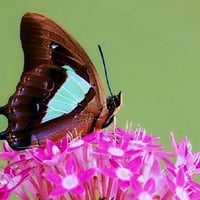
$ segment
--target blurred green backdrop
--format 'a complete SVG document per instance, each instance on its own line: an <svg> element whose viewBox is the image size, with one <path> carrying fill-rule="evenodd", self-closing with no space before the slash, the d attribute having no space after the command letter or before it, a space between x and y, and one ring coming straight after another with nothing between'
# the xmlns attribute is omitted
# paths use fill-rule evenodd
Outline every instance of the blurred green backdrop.
<svg viewBox="0 0 200 200"><path fill-rule="evenodd" d="M47 15L72 33L77 40L81 43L96 66L103 80L104 76L101 58L97 48L98 42L102 45L108 66L109 78L114 92L123 91L123 108L117 117L117 124L125 128L127 121L132 123L133 128L139 126L145 128L147 132L161 136L161 141L168 145L170 130L175 133L177 140L187 135L192 142L194 151L199 150L200 135L200 11L200 1L174 0L128 0L124 1L88 0L33 0L6 0L1 1L0 14L1 35L0 40L0 56L0 105L5 105L9 97L14 91L22 70L23 64L23 56L19 36L19 30L20 20L23 14L28 11L38 12ZM1 131L5 128L1 117Z"/></svg>

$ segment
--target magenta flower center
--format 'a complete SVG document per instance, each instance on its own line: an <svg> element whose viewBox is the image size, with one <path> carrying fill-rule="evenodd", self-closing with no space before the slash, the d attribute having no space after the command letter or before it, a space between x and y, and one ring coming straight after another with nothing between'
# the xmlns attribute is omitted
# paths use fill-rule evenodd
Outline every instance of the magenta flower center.
<svg viewBox="0 0 200 200"><path fill-rule="evenodd" d="M176 189L176 193L178 197L184 200L189 200L189 198L185 190L182 188L178 186Z"/></svg>
<svg viewBox="0 0 200 200"><path fill-rule="evenodd" d="M59 148L55 145L53 145L52 149L53 155L56 155L60 153L60 152Z"/></svg>
<svg viewBox="0 0 200 200"><path fill-rule="evenodd" d="M64 188L70 190L70 189L75 188L78 184L78 180L76 176L74 175L69 175L65 177L64 178L62 182L63 189Z"/></svg>
<svg viewBox="0 0 200 200"><path fill-rule="evenodd" d="M148 200L152 200L152 196L146 192L145 192L141 194L140 194L138 199L141 200L145 200L143 199Z"/></svg>
<svg viewBox="0 0 200 200"><path fill-rule="evenodd" d="M122 149L115 147L110 147L109 146L108 151L111 155L118 156L123 156L124 155L124 151Z"/></svg>
<svg viewBox="0 0 200 200"><path fill-rule="evenodd" d="M132 174L130 170L126 168L120 167L116 170L117 177L122 180L127 181L129 181L131 177L131 173Z"/></svg>
<svg viewBox="0 0 200 200"><path fill-rule="evenodd" d="M70 146L71 148L76 147L82 146L81 145L85 142L83 140L79 139L78 140L74 140L70 142Z"/></svg>

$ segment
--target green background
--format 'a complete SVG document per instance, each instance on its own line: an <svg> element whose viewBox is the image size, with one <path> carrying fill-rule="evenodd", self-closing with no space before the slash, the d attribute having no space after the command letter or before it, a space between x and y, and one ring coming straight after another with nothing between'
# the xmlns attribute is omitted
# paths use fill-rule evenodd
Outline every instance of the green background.
<svg viewBox="0 0 200 200"><path fill-rule="evenodd" d="M9 97L14 91L22 71L23 63L23 56L19 36L19 30L20 20L23 14L28 11L32 11L42 13L50 17L72 33L77 40L81 43L96 66L104 81L102 61L97 48L98 43L102 44L108 67L110 83L115 93L121 90L123 93L123 107L117 117L117 124L125 128L127 121L132 123L132 128L140 127L145 128L147 132L161 136L162 143L169 145L169 135L170 131L174 132L177 140L187 135L192 142L194 151L199 151L200 133L200 1L174 0L132 0L120 1L112 0L108 1L104 0L83 0L32 0L6 0L1 1L0 12L1 37L0 38L0 105L5 105ZM1 131L6 127L1 117L1 119Z"/></svg>
<svg viewBox="0 0 200 200"><path fill-rule="evenodd" d="M132 0L120 1L112 0L108 1L104 0L42 0L3 0L0 6L0 23L1 27L0 32L0 56L0 105L5 105L9 97L14 91L22 70L23 64L23 56L19 36L19 30L20 20L23 14L28 11L43 13L56 21L73 34L86 50L88 54L93 61L102 77L104 79L102 63L100 55L97 49L98 42L102 45L108 66L109 78L114 92L123 91L123 108L117 117L117 124L125 128L127 121L132 123L132 128L140 127L145 128L147 132L160 136L162 143L169 145L169 135L170 131L174 132L177 139L187 136L192 143L195 151L199 151L200 133L200 1L174 0ZM5 129L5 124L1 116L0 125L1 130Z"/></svg>

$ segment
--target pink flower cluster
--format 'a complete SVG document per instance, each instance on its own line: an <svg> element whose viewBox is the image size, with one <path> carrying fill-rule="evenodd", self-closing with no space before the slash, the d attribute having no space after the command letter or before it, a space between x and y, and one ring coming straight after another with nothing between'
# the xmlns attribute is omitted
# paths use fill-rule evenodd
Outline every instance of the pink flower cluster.
<svg viewBox="0 0 200 200"><path fill-rule="evenodd" d="M19 199L25 200L32 199L38 199L47 200L51 199L58 200L149 200L200 200L200 184L196 181L194 176L199 175L200 171L200 153L192 153L190 144L186 137L178 143L175 140L173 134L171 134L171 141L173 148L173 152L167 152L163 146L158 145L159 138L145 133L145 131L138 129L134 131L124 130L118 128L113 132L100 131L89 134L85 137L72 139L68 137L57 143L47 140L45 147L36 147L21 151L13 151L5 141L3 145L3 152L0 153L0 159L6 161L6 166L0 170L0 199L5 200L14 194Z"/></svg>

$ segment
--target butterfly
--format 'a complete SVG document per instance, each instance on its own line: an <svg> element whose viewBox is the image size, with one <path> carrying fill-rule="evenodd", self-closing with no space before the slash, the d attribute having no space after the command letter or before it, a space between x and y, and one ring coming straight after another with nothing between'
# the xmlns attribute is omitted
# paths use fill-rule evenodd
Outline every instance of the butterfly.
<svg viewBox="0 0 200 200"><path fill-rule="evenodd" d="M68 134L72 137L77 136L77 133L84 136L93 131L101 129L108 126L113 120L113 118L121 105L121 92L117 95L112 95L106 98L104 89L100 77L88 56L84 50L71 34L64 30L52 20L40 14L34 13L26 13L21 19L20 35L24 56L24 68L19 82L14 93L9 99L7 105L0 107L0 114L6 116L8 120L8 126L6 130L0 133L0 139L6 139L13 150L20 150L32 147L36 145L44 145L47 138L53 141L58 141Z"/></svg>

